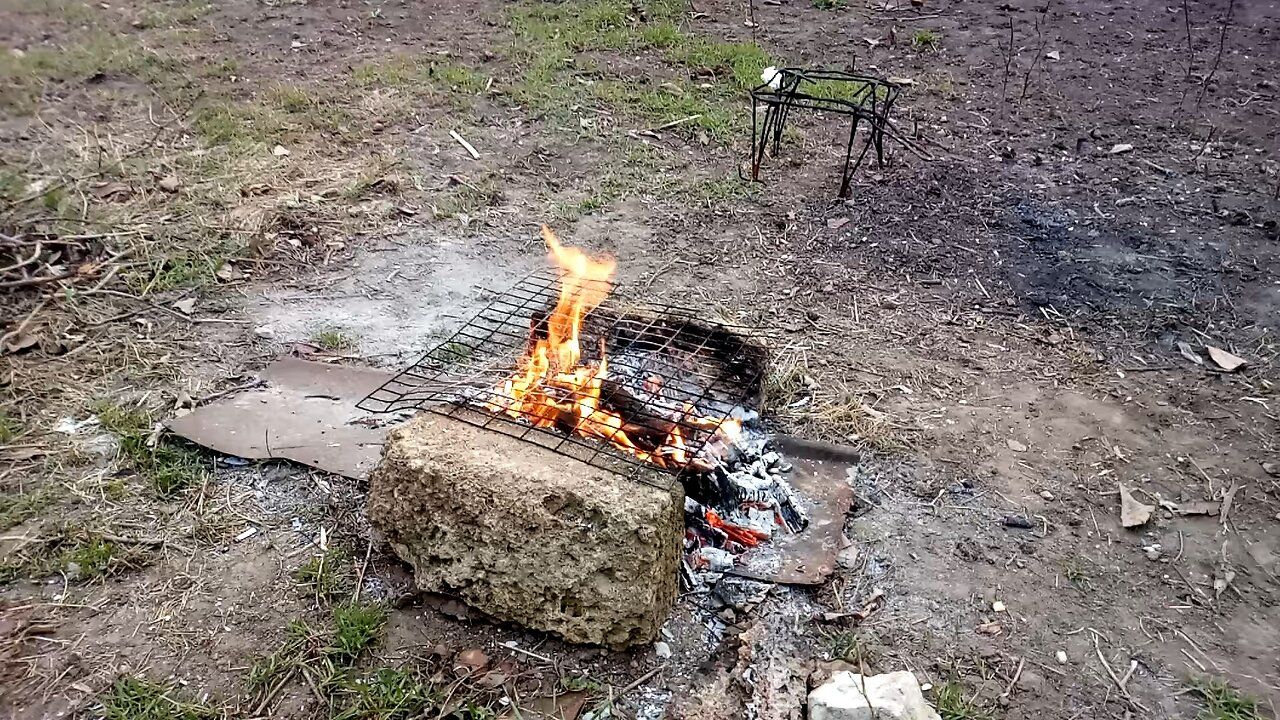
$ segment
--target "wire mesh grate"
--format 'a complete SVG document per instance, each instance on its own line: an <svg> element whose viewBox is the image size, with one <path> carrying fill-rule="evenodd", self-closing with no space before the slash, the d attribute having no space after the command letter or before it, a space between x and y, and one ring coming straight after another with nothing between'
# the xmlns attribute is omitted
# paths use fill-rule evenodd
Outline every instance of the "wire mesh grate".
<svg viewBox="0 0 1280 720"><path fill-rule="evenodd" d="M358 403L359 408L376 413L423 409L526 440L596 466L666 488L683 473L711 471L716 453L724 452L733 417L759 408L767 356L757 327L704 320L705 313L667 304L617 304L610 296L613 283L578 281L579 288L607 298L581 319L578 362L564 368L551 337L564 337L564 315L553 312L560 294L562 277L556 269L532 273L494 299L453 334Z"/></svg>

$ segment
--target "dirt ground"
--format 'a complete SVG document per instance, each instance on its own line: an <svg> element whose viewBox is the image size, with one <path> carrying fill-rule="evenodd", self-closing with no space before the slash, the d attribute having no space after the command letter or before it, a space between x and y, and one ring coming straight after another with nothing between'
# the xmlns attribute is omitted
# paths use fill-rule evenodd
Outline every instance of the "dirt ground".
<svg viewBox="0 0 1280 720"><path fill-rule="evenodd" d="M0 489L0 704L6 717L511 717L553 688L575 693L597 717L800 718L805 688L836 664L916 672L945 718L1274 718L1280 698L1280 107L1280 3L1214 0L1174 3L714 1L248 2L10 0L1 7L0 113ZM456 602L413 595L408 571L370 537L361 484L285 463L243 464L159 438L153 424L242 385L280 354L391 368L411 362L500 290L545 261L536 226L545 221L571 243L615 256L626 291L762 324L773 333L778 428L860 446L866 453L838 576L817 590L777 587L758 608L723 613L710 596L684 597L670 625L672 658L580 648L482 619ZM887 164L861 168L848 201L836 199L844 127L801 115L755 185L738 179L750 149L749 86L765 65L854 68L904 83L893 121L912 146L889 142ZM1119 484L1158 509L1142 528L1121 528ZM860 607L879 591L884 607L858 626L821 623L822 613ZM485 672L460 673L462 650L486 654ZM1248 363L1227 373L1208 355L1210 345ZM370 630L350 655L335 653L353 628ZM1207 501L1215 514L1183 515L1170 508Z"/></svg>

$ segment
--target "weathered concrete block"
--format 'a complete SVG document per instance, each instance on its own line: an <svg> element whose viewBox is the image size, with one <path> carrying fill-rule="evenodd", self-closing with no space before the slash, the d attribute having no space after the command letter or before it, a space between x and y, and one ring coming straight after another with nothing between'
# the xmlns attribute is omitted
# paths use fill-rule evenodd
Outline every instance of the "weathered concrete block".
<svg viewBox="0 0 1280 720"><path fill-rule="evenodd" d="M678 483L670 492L644 485L511 437L432 414L423 414L389 434L381 462L371 475L368 516L401 558L413 566L418 588L452 594L493 617L555 634L568 640L618 648L654 641L676 598L683 526L683 498Z"/></svg>

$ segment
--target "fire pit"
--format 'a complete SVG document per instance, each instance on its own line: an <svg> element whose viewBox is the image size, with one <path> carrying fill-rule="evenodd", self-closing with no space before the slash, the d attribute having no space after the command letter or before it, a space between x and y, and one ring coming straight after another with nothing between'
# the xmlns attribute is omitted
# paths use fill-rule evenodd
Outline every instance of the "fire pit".
<svg viewBox="0 0 1280 720"><path fill-rule="evenodd" d="M414 569L420 588L451 591L490 614L581 641L624 646L652 639L675 598L676 576L686 588L732 568L740 554L781 532L798 533L810 522L790 483L791 465L771 443L758 417L768 356L759 334L749 327L703 319L694 311L673 306L616 302L611 278L615 264L563 245L547 227L542 232L555 269L533 274L497 297L453 335L363 399L358 407L373 413L430 410L390 435L381 465L371 474L370 518Z"/></svg>
<svg viewBox="0 0 1280 720"><path fill-rule="evenodd" d="M425 409L532 442L661 489L679 481L684 490L692 567L722 570L732 563L731 555L766 540L778 528L799 532L808 521L786 478L791 465L769 446L758 416L768 355L756 328L699 319L694 311L669 305L612 303L614 263L563 245L545 226L542 234L557 268L531 275L497 298L453 335L364 399L359 407L371 412Z"/></svg>

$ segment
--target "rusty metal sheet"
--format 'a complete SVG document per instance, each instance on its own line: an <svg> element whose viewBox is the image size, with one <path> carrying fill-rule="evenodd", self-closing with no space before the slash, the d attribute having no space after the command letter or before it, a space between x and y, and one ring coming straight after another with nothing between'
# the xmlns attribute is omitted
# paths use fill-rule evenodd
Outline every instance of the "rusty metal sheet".
<svg viewBox="0 0 1280 720"><path fill-rule="evenodd" d="M222 453L250 459L286 459L355 479L364 478L378 461L387 427L370 427L369 414L355 408L356 403L391 377L389 371L312 362L295 358L284 358L269 365L258 375L265 385L214 401L168 423L169 430L193 442Z"/></svg>
<svg viewBox="0 0 1280 720"><path fill-rule="evenodd" d="M788 436L775 436L774 441L794 467L790 482L809 513L810 523L804 531L794 534L784 531L777 532L770 541L743 554L731 573L743 577L782 584L816 585L821 583L835 570L836 556L844 545L843 529L846 515L852 506L854 494L847 472L857 464L860 455L855 448L805 440Z"/></svg>

